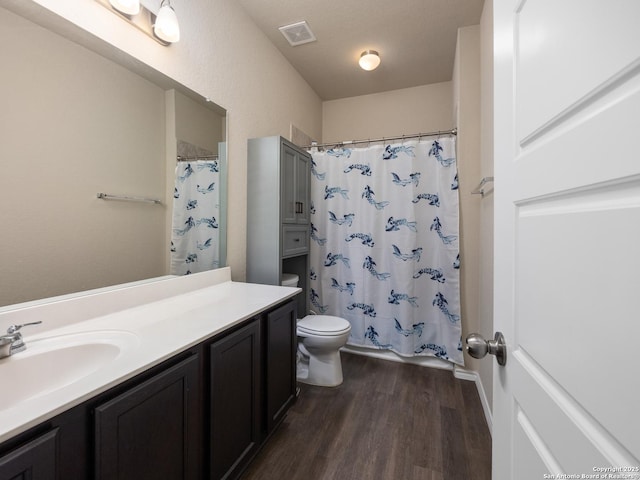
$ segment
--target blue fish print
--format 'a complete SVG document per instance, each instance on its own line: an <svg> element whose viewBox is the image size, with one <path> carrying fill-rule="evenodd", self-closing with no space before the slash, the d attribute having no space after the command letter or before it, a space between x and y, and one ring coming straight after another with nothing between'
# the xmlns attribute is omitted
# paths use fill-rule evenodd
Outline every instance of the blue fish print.
<svg viewBox="0 0 640 480"><path fill-rule="evenodd" d="M428 349L433 351L435 356L443 359L448 360L448 357L446 349L444 346L441 346L431 343L427 344L423 344L415 350L416 355L423 352L423 351Z"/></svg>
<svg viewBox="0 0 640 480"><path fill-rule="evenodd" d="M440 283L445 283L445 279L443 273L441 269L437 269L431 268L426 267L421 269L413 275L414 279L420 278L424 274L429 275L431 280L436 281Z"/></svg>
<svg viewBox="0 0 640 480"><path fill-rule="evenodd" d="M421 338L424 326L424 322L417 323L412 325L412 330L403 329L398 320L394 318L395 322L395 328L397 332L407 337L411 335L416 335Z"/></svg>
<svg viewBox="0 0 640 480"><path fill-rule="evenodd" d="M319 301L319 296L316 291L312 288L310 291L310 300L313 306L315 306L318 310L318 312L322 314L326 312L328 308L328 305L321 305Z"/></svg>
<svg viewBox="0 0 640 480"><path fill-rule="evenodd" d="M377 279L383 281L387 280L392 275L389 273L378 273L375 268L376 263L374 261L371 256L367 256L363 264L363 268L369 271L369 273Z"/></svg>
<svg viewBox="0 0 640 480"><path fill-rule="evenodd" d="M197 262L198 259L197 254L190 254L186 257L185 262L186 264Z"/></svg>
<svg viewBox="0 0 640 480"><path fill-rule="evenodd" d="M197 241L197 248L200 250L204 250L210 248L212 244L212 238L210 238L205 241L206 242L200 243L202 242Z"/></svg>
<svg viewBox="0 0 640 480"><path fill-rule="evenodd" d="M454 179L454 180L451 185L451 190L458 190L459 186L458 175L458 173L456 173Z"/></svg>
<svg viewBox="0 0 640 480"><path fill-rule="evenodd" d="M191 165L192 164L187 164L186 168L185 166L184 174L180 176L178 176L178 180L182 182L185 180L194 173L194 171Z"/></svg>
<svg viewBox="0 0 640 480"><path fill-rule="evenodd" d="M448 303L442 294L443 293L438 292L431 305L438 307L451 323L457 323L460 319L459 315L454 314L448 311Z"/></svg>
<svg viewBox="0 0 640 480"><path fill-rule="evenodd" d="M393 176L392 182L403 187L411 183L413 183L415 187L418 187L419 181L421 174L420 172L411 173L408 179L401 179L398 174L391 172L392 178Z"/></svg>
<svg viewBox="0 0 640 480"><path fill-rule="evenodd" d="M371 176L371 170L369 165L359 164L352 164L345 168L344 173L348 173L352 171L353 170L359 170L363 176Z"/></svg>
<svg viewBox="0 0 640 480"><path fill-rule="evenodd" d="M338 157L336 158L343 157L350 158L352 151L351 149L347 148L339 148L338 147L327 150L327 154L331 156Z"/></svg>
<svg viewBox="0 0 640 480"><path fill-rule="evenodd" d="M460 256L459 253L453 263L453 268L455 269L459 269L460 267Z"/></svg>
<svg viewBox="0 0 640 480"><path fill-rule="evenodd" d="M398 153L404 153L411 157L415 157L414 150L414 146L403 146L391 147L391 145L387 145L383 154L383 160L387 160L394 159L398 158Z"/></svg>
<svg viewBox="0 0 640 480"><path fill-rule="evenodd" d="M179 236L183 236L190 230L196 226L196 223L192 216L189 216L185 223L185 227L182 229L173 229L174 233Z"/></svg>
<svg viewBox="0 0 640 480"><path fill-rule="evenodd" d="M219 173L219 166L218 161L209 161L211 162L207 162L204 164L199 164L196 168L200 171L205 170L205 169L210 171L212 173Z"/></svg>
<svg viewBox="0 0 640 480"><path fill-rule="evenodd" d="M314 203L312 199L310 202L310 206L309 210L310 214L314 215L316 212L315 204Z"/></svg>
<svg viewBox="0 0 640 480"><path fill-rule="evenodd" d="M371 316L369 317L375 318L377 314L373 305L366 304L362 303L352 303L346 307L349 310L360 309L362 310L364 315Z"/></svg>
<svg viewBox="0 0 640 480"><path fill-rule="evenodd" d="M387 222L385 229L387 231L399 231L401 226L405 226L413 232L417 232L417 222L413 221L409 221L404 218L395 220L393 217L390 217Z"/></svg>
<svg viewBox="0 0 640 480"><path fill-rule="evenodd" d="M400 249L396 245L392 245L394 255L401 260L405 261L410 260L414 260L418 262L420 261L421 254L424 248L419 247L411 251L411 254L403 254Z"/></svg>
<svg viewBox="0 0 640 480"><path fill-rule="evenodd" d="M353 233L346 237L344 241L349 242L356 238L360 240L361 240L362 245L372 247L374 246L374 242L372 238L371 234L357 233Z"/></svg>
<svg viewBox="0 0 640 480"><path fill-rule="evenodd" d="M340 194L343 198L348 200L349 198L347 194L348 194L348 190L346 189L342 189L339 187L331 187L325 186L325 194L324 199L326 200L330 198L334 198L336 194Z"/></svg>
<svg viewBox="0 0 640 480"><path fill-rule="evenodd" d="M198 201L196 200L189 200L186 206L186 210L191 210L197 208Z"/></svg>
<svg viewBox="0 0 640 480"><path fill-rule="evenodd" d="M213 182L207 187L202 187L199 185L197 185L197 188L196 188L199 193L205 194L213 192L215 187L215 182Z"/></svg>
<svg viewBox="0 0 640 480"><path fill-rule="evenodd" d="M311 172L317 179L321 181L325 179L326 173L321 173L317 172L316 168L317 166L316 162L312 159L311 162Z"/></svg>
<svg viewBox="0 0 640 480"><path fill-rule="evenodd" d="M374 205L377 210L381 210L385 207L391 203L388 201L377 202L372 198L375 194L371 188L368 184L364 189L362 196L364 198L372 205Z"/></svg>
<svg viewBox="0 0 640 480"><path fill-rule="evenodd" d="M310 268L310 272L309 276L310 280L317 280L317 274L313 268Z"/></svg>
<svg viewBox="0 0 640 480"><path fill-rule="evenodd" d="M329 220L333 223L339 225L347 224L348 226L352 226L353 221L355 216L355 214L351 213L344 215L341 219L337 218L337 216L332 212L330 211L328 212L329 216Z"/></svg>
<svg viewBox="0 0 640 480"><path fill-rule="evenodd" d="M317 235L318 229L313 225L315 224L311 223L311 232L310 236L312 240L316 241L319 246L323 246L326 243L327 239L325 238L319 238Z"/></svg>
<svg viewBox="0 0 640 480"><path fill-rule="evenodd" d="M374 326L368 326L365 333L365 338L369 339L373 345L379 348L383 349L387 349L392 348L392 344L381 344L378 339L379 334L377 333L373 327Z"/></svg>
<svg viewBox="0 0 640 480"><path fill-rule="evenodd" d="M341 254L335 254L329 253L326 258L325 263L324 261L324 266L329 267L337 264L337 260L339 260L343 262L343 263L346 267L350 268L350 259L345 257Z"/></svg>
<svg viewBox="0 0 640 480"><path fill-rule="evenodd" d="M353 295L356 284L352 282L347 282L344 286L339 283L335 278L331 278L332 283L331 287L339 291L339 292L343 292L347 291L351 295Z"/></svg>
<svg viewBox="0 0 640 480"><path fill-rule="evenodd" d="M437 194L422 193L418 195L417 195L415 199L412 200L412 203L417 203L421 200L423 200L423 199L428 201L429 205L433 205L439 207L440 205L439 198Z"/></svg>
<svg viewBox="0 0 640 480"><path fill-rule="evenodd" d="M444 159L439 152L443 151L443 147L439 143L438 141L434 141L431 148L428 153L429 156L434 156L441 165L445 167L449 167L455 162L455 158L450 158Z"/></svg>
<svg viewBox="0 0 640 480"><path fill-rule="evenodd" d="M396 305L400 305L400 300L407 301L413 308L420 308L416 301L418 297L411 297L407 294L403 293L397 293L392 289L388 298L388 303Z"/></svg>
<svg viewBox="0 0 640 480"><path fill-rule="evenodd" d="M442 232L442 226L438 217L435 217L433 222L430 228L431 232L435 230L445 245L449 245L453 243L457 240L457 235L444 235Z"/></svg>
<svg viewBox="0 0 640 480"><path fill-rule="evenodd" d="M196 222L199 225L203 224L210 228L216 229L220 227L219 226L215 217L210 217L212 218L202 218Z"/></svg>

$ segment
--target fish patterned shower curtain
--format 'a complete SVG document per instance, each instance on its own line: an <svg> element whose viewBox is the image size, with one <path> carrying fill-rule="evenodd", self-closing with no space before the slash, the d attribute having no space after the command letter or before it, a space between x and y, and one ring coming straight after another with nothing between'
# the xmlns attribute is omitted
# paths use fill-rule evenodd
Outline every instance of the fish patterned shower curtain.
<svg viewBox="0 0 640 480"><path fill-rule="evenodd" d="M219 229L220 207L220 169L218 160L199 160L190 162L178 162L176 169L172 222L171 259L170 273L174 275L184 275L213 269L220 267L220 238Z"/></svg>
<svg viewBox="0 0 640 480"><path fill-rule="evenodd" d="M402 356L435 356L463 366L460 308L459 206L455 138L446 137L427 141L415 141L361 148L336 148L322 151L312 148L310 283L311 309L317 313L343 317L351 323L350 345L393 351Z"/></svg>

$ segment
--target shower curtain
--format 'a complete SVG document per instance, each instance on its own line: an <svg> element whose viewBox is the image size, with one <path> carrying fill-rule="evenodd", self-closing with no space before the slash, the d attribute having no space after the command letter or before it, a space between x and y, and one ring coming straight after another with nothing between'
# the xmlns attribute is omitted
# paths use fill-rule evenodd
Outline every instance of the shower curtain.
<svg viewBox="0 0 640 480"><path fill-rule="evenodd" d="M454 138L447 137L426 141L415 141L358 148L335 148L323 151L312 148L310 283L311 309L317 313L344 317L352 325L349 345L391 350L403 356L435 356L463 366L460 313L459 250L459 199Z"/></svg>
<svg viewBox="0 0 640 480"><path fill-rule="evenodd" d="M171 254L171 262L170 273L176 275L185 275L208 270L219 267L220 261L220 241L219 230L220 208L220 168L217 160L199 160L190 162L179 162L176 167L172 225Z"/></svg>

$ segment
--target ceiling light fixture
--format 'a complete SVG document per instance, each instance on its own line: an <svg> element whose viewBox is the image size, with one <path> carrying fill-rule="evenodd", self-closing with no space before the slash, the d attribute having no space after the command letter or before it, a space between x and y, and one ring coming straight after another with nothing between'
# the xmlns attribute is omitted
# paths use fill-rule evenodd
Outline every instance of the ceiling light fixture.
<svg viewBox="0 0 640 480"><path fill-rule="evenodd" d="M175 11L171 5L169 0L162 0L156 19L154 26L154 34L163 41L171 43L175 43L179 41L180 37L180 31L177 17Z"/></svg>
<svg viewBox="0 0 640 480"><path fill-rule="evenodd" d="M121 13L128 15L137 15L140 11L140 0L109 0L110 5L115 9Z"/></svg>
<svg viewBox="0 0 640 480"><path fill-rule="evenodd" d="M378 67L381 61L380 57L378 52L373 50L365 50L361 55L359 60L359 64L361 68L367 71L371 71Z"/></svg>

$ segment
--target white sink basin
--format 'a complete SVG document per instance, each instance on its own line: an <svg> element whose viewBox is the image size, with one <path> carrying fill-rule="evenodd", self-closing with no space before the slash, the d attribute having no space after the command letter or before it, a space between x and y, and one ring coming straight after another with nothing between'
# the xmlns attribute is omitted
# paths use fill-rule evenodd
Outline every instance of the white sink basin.
<svg viewBox="0 0 640 480"><path fill-rule="evenodd" d="M33 340L26 339L26 350L0 360L0 377L5 385L0 396L0 410L8 409L21 402L51 393L85 378L111 362L127 351L139 345L138 337L130 332L122 331L94 331L82 333L56 336Z"/></svg>

